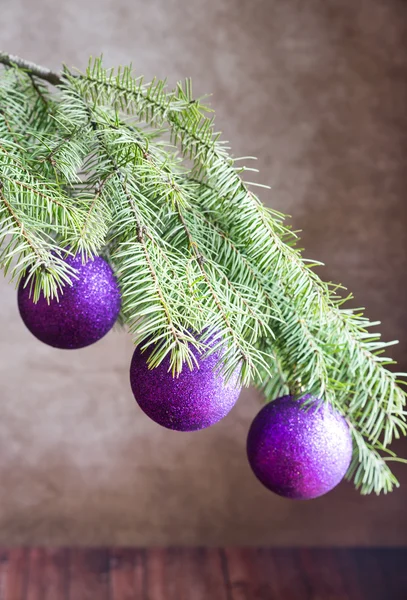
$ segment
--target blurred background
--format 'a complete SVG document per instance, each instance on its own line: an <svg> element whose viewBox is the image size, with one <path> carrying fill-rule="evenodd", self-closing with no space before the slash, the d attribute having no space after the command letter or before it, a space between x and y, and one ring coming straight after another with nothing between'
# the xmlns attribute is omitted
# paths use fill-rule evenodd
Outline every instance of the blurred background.
<svg viewBox="0 0 407 600"><path fill-rule="evenodd" d="M326 262L322 277L345 284L355 293L357 306L366 306L369 318L381 320L385 339L401 339L393 354L407 368L407 246L406 242L407 206L405 201L407 126L407 6L404 0L172 0L69 0L1 0L0 48L57 70L62 63L84 69L89 56L104 54L106 65L133 64L138 75L167 77L171 85L187 76L193 77L195 94L213 93L211 101L217 112L217 124L237 155L257 155L261 181L272 188L261 196L268 205L291 215L294 228L301 229L306 256ZM184 435L162 429L147 418L133 400L127 375L133 346L126 333L111 333L94 347L72 352L54 350L37 342L24 327L18 315L15 289L2 278L0 282L0 544L259 545L402 545L407 543L407 467L395 468L404 486L387 497L362 497L346 482L325 497L302 503L282 499L265 490L252 475L245 457L246 432L262 401L253 390L245 390L230 416L209 430Z"/></svg>

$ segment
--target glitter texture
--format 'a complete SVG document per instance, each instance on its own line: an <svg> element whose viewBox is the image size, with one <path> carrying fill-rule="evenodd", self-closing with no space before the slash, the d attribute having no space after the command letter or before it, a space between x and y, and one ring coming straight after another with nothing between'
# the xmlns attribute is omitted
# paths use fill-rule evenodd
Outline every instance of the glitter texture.
<svg viewBox="0 0 407 600"><path fill-rule="evenodd" d="M303 407L304 400L312 398L308 395L297 401L290 396L281 397L263 407L254 420L249 431L247 443L247 452L250 465L258 479L270 490L284 497L296 499L311 499L325 494L337 485L343 478L350 464L352 453L352 439L347 423L329 404L316 400L310 405Z"/></svg>
<svg viewBox="0 0 407 600"><path fill-rule="evenodd" d="M75 257L68 256L65 261L77 270L76 275L79 279L74 279L72 286L66 285L63 293L58 300L54 299L48 302L42 294L36 304L30 297L30 284L24 287L25 279L20 282L18 293L18 305L21 317L30 332L41 341L53 347L64 349L78 349L89 345L101 339L113 326L120 311L121 299L119 288L111 267L102 257L96 257L82 265L82 259L79 255Z"/></svg>
<svg viewBox="0 0 407 600"><path fill-rule="evenodd" d="M228 414L236 402L241 390L238 380L239 376L239 368L226 384L220 373L215 370L220 356L217 352L203 359L193 347L192 351L198 360L199 368L195 367L192 371L185 365L180 375L174 378L169 370L170 361L168 355L157 368L150 370L147 365L147 354L136 348L132 360L130 370L130 380L133 393L141 409L155 422L169 429L180 431L193 431L203 429L216 423Z"/></svg>

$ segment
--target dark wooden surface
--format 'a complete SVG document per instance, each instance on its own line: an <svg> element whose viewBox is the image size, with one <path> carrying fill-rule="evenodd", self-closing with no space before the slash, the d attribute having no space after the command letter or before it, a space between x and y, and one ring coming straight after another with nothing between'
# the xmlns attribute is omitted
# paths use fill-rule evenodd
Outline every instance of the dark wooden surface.
<svg viewBox="0 0 407 600"><path fill-rule="evenodd" d="M407 549L245 549L201 549L83 549L15 548L0 550L0 600L363 600L407 600Z"/></svg>

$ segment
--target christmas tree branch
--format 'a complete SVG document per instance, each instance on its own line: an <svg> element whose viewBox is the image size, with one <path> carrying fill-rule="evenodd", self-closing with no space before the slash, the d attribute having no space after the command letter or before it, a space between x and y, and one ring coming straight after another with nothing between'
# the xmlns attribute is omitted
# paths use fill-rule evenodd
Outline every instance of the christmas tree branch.
<svg viewBox="0 0 407 600"><path fill-rule="evenodd" d="M130 137L126 136L127 130L111 123L107 116L93 113L91 107L85 104L86 113L90 124L95 132L99 150L98 158L103 164L107 160L113 170L112 185L116 179L120 188L120 193L131 213L131 220L128 222L127 209L120 205L119 215L125 215L125 227L120 227L120 216L117 222L117 228L113 233L113 238L119 238L120 242L112 256L114 262L124 258L129 259L118 265L117 273L122 276L122 296L124 300L124 312L128 314L130 330L136 334L139 341L146 340L146 346L154 346L148 358L150 366L157 366L166 354L171 351L170 365L174 375L180 372L185 361L191 369L196 361L190 347L197 346L197 342L187 327L182 327L175 304L169 296L162 272L161 260L163 260L171 277L171 285L176 281L179 285L178 293L185 285L180 276L174 269L174 265L156 239L154 232L150 231L149 220L144 218L139 209L139 200L145 198L138 182L127 169L128 165L149 165L148 181L155 181L158 172L164 185L171 193L179 194L174 181L170 179L171 172L161 170L147 150L147 145L142 143L142 135L132 131ZM132 271L139 259L144 262L147 278L144 282L138 278L134 281L128 268ZM128 233L135 232L135 239L128 239ZM120 234L121 229L127 230L124 238ZM167 198L166 189L161 197ZM187 299L183 297L182 302L186 303ZM140 270L138 276L144 271Z"/></svg>
<svg viewBox="0 0 407 600"><path fill-rule="evenodd" d="M183 207L187 207L187 214L192 209L189 205L188 190L186 186L178 185L177 178L169 170L168 157L162 165L154 154L147 150L147 146L140 132L134 132L133 128L120 127L116 118L113 123L105 116L93 112L91 106L87 105L90 119L100 139L101 130L110 131L114 134L115 144L122 149L126 148L126 164L133 163L137 161L148 166L149 172L148 181L155 184L155 194L162 185L161 198L167 200L174 209L180 221L189 246L196 250L200 243L193 238L182 213ZM214 318L218 312L225 325L218 324L216 329L223 332L222 339L224 344L232 335L231 342L224 351L223 359L225 366L225 374L230 375L235 371L242 357L245 364L241 371L241 377L247 384L256 368L252 358L253 354L263 369L267 369L267 365L259 352L252 346L248 354L242 345L248 346L241 336L237 337L235 331L237 324L235 318L233 328L226 314L237 315L241 319L242 313L239 301L245 306L252 320L254 311L228 279L225 286L229 288L229 294L235 306L234 310L230 310L229 305L224 308L224 295L220 298L215 288L219 278L219 272L215 266L215 272L209 273L200 260L200 273L210 297L207 308L212 314ZM127 189L125 194L134 212L136 208L135 199ZM165 308L164 297L160 289L159 277L155 277L155 283L161 299L161 303ZM110 152L110 160L115 171L119 172L116 159L113 159ZM179 344L175 344L172 353L175 362ZM123 186L125 180L129 175L126 171L126 177L122 172L120 178ZM205 292L200 291L200 299L202 303ZM206 338L213 334L212 327L207 333ZM123 164L123 157L119 155L117 160ZM106 144L102 142L105 155L106 153ZM261 316L256 315L258 324ZM168 318L169 311L167 308L166 313ZM236 348L241 354L240 358Z"/></svg>
<svg viewBox="0 0 407 600"><path fill-rule="evenodd" d="M294 362L297 356L295 347L292 352L284 351L285 344L284 339L290 341L290 336L283 332L287 329L290 332L298 326L303 329L307 324L299 322L298 316L294 310L292 321L290 317L291 306L280 293L281 311L285 312L285 318L278 321L276 331L276 340L270 341L267 350L273 357L273 362L269 367L275 366L275 372L271 375L263 372L259 378L258 384L268 399L272 400L281 395L294 391L298 369ZM398 483L378 451L383 449L382 444L376 442L376 447L359 435L356 441L354 455L354 460L347 477L354 477L356 485L361 488L363 492L373 489L378 493L382 488L390 492L393 485ZM244 262L246 270L254 280L263 286L260 293L265 293L273 307L275 301L267 291L267 287L270 287L270 294L275 286L264 281L262 275L254 271L254 267L226 235L218 229L217 225L204 216L202 212L196 211L196 217L205 221L215 235L221 237L234 255ZM325 369L325 362L332 376L332 369L337 361L331 359L329 354L323 353L322 349L317 346L321 367L327 376ZM313 353L318 342L318 335L307 332L303 339L310 347ZM357 427L362 425L358 422L357 414L348 417L352 432L356 435ZM290 378L285 374L281 362L281 358L276 351L277 346L284 357L284 363L290 365ZM216 245L213 252L218 253ZM302 336L295 336L296 341ZM331 379L329 384L334 385ZM344 411L343 406L338 408Z"/></svg>
<svg viewBox="0 0 407 600"><path fill-rule="evenodd" d="M7 240L4 265L13 263L17 279L28 269L35 273L36 293L67 276L58 260L66 246L87 256L107 251L122 287L123 317L138 344L157 346L149 366L157 366L169 353L174 374L193 360L188 346L195 341L190 331L204 331L202 343L217 331L217 344L225 344L224 368L230 375L242 361L245 384L252 378L268 399L301 389L333 404L346 417L354 438L354 458L348 474L363 493L389 491L397 483L387 464L386 447L394 437L406 434L405 393L399 386L398 376L384 368L392 362L381 355L387 345L367 330L372 324L356 311L346 310L336 288L321 280L296 247L296 236L285 224L283 215L264 207L241 176L248 169L237 165L214 130L214 121L201 101L193 97L190 81L168 92L163 81L146 82L133 76L131 69L105 70L99 60L93 61L84 75L58 74L1 53L0 61L9 68L0 74L0 178L5 201L0 195L0 237ZM45 257L41 262L23 237L27 231ZM44 280L41 268L50 259L51 270ZM56 94L48 92L46 83L59 86ZM18 224L9 211L7 202L18 218ZM192 159L192 167L182 159Z"/></svg>

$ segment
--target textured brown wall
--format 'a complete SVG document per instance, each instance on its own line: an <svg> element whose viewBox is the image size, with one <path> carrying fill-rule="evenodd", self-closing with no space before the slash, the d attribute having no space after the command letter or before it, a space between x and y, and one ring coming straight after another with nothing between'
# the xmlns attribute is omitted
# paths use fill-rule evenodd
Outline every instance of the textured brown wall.
<svg viewBox="0 0 407 600"><path fill-rule="evenodd" d="M49 0L2 0L1 7L0 47L56 68L62 61L83 68L89 55L104 53L107 64L132 63L147 76L168 76L171 83L184 76L194 76L196 94L214 91L213 102L218 112L218 122L238 155L258 155L263 182L271 184L273 191L263 196L271 205L293 215L294 227L302 229L307 255L326 261L324 277L348 284L373 319L382 318L385 336L402 340L395 353L406 368L406 239L407 210L404 198L407 127L407 4L401 0L246 0L100 0L73 0L61 3ZM152 424L135 405L128 386L128 367L132 346L126 334L111 334L96 346L72 353L53 350L34 341L18 318L14 288L1 279L0 344L0 543L253 544L386 544L407 542L407 469L398 468L405 488L387 497L362 498L346 483L329 495L308 503L293 503L270 494L257 483L246 464L244 446L247 429L260 404L254 391L246 391L229 417L208 431L192 434L171 433Z"/></svg>

